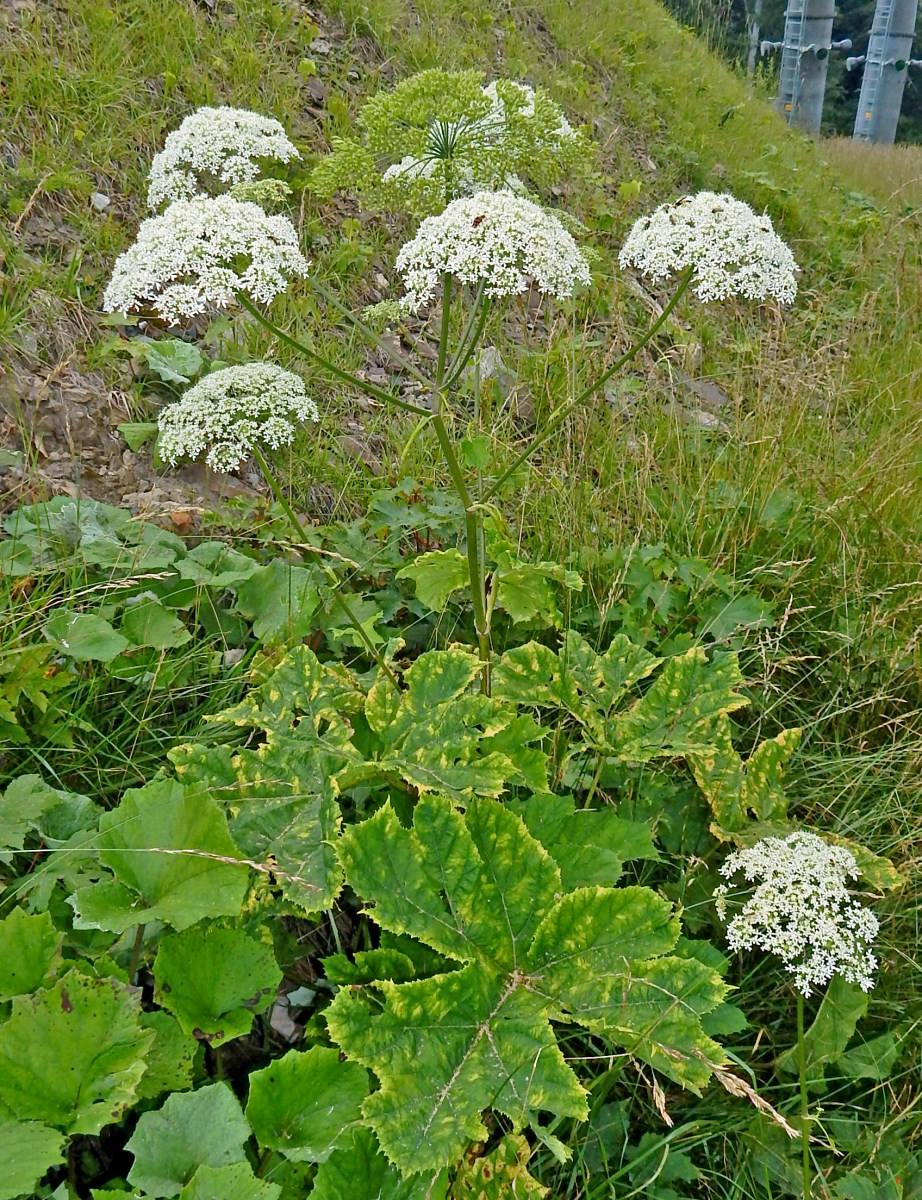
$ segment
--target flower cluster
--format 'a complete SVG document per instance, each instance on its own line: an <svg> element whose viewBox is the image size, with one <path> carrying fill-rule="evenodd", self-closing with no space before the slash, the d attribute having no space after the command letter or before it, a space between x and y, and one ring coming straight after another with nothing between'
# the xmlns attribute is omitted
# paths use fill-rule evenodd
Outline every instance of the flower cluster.
<svg viewBox="0 0 922 1200"><path fill-rule="evenodd" d="M825 985L835 974L869 991L877 963L870 946L878 932L878 922L871 912L849 896L848 881L859 876L855 858L846 848L830 845L814 834L799 832L784 838L767 837L749 848L730 854L720 871L728 879L741 871L748 882L761 881L740 912L729 921L727 932L729 945L735 950L758 948L779 956L801 994L809 996L813 987ZM726 918L728 887L722 884L715 893L720 919Z"/></svg>
<svg viewBox="0 0 922 1200"><path fill-rule="evenodd" d="M166 461L174 465L179 458L199 459L204 453L208 465L217 470L234 470L250 455L258 441L275 448L292 443L296 431L296 422L320 419L316 405L306 394L303 382L298 376L270 363L260 362L241 366L231 366L205 376L177 401L165 407L159 414L158 453Z"/></svg>
<svg viewBox="0 0 922 1200"><path fill-rule="evenodd" d="M225 195L216 198L202 197L174 202L164 213L141 223L135 243L117 259L112 278L104 297L104 308L111 312L136 312L149 306L171 323L232 304L238 291L257 301L268 302L287 288L289 276L305 276L309 265L299 250L296 231L287 217L267 215L260 206Z"/></svg>
<svg viewBox="0 0 922 1200"><path fill-rule="evenodd" d="M203 192L209 182L228 185L255 180L260 172L259 160L270 159L286 163L301 156L278 121L250 111L228 107L203 107L184 119L179 128L168 135L162 151L153 159L149 179L148 203L153 210L177 199L188 199Z"/></svg>
<svg viewBox="0 0 922 1200"><path fill-rule="evenodd" d="M590 276L588 265L572 237L554 215L510 191L484 192L452 202L441 214L423 220L415 237L401 248L395 263L402 274L407 292L405 305L414 312L433 298L443 274L449 273L465 284L485 284L485 293L493 297L513 295L526 291L531 277L540 290L560 298L569 296L578 284L588 285Z"/></svg>
<svg viewBox="0 0 922 1200"><path fill-rule="evenodd" d="M799 269L787 244L774 231L769 217L757 215L748 205L729 195L704 192L661 207L635 222L619 256L622 269L632 266L654 279L664 279L692 267L694 286L701 300L720 300L735 295L761 301L772 295L781 303L792 303L797 291L796 274Z"/></svg>

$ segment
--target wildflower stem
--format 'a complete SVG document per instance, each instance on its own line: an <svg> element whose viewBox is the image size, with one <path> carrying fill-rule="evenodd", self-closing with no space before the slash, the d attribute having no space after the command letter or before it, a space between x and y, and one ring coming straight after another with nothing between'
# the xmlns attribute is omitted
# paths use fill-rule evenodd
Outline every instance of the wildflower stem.
<svg viewBox="0 0 922 1200"><path fill-rule="evenodd" d="M423 372L419 370L395 350L359 318L328 289L312 276L308 276L309 286L348 319L360 332L388 355L395 363L425 386L431 387L433 381Z"/></svg>
<svg viewBox="0 0 922 1200"><path fill-rule="evenodd" d="M333 598L356 633L372 658L395 686L399 688L399 682L395 674L375 646L350 605L340 591L340 581L333 568L321 560L316 550L310 543L305 530L279 485L259 446L254 446L253 453L273 494L280 504L303 547L312 553L330 585Z"/></svg>
<svg viewBox="0 0 922 1200"><path fill-rule="evenodd" d="M551 414L543 430L490 487L481 499L484 504L498 493L507 480L548 440L570 414L583 404L619 370L634 358L644 346L648 344L666 322L690 284L694 267L688 267L682 275L675 293L660 315L641 338L610 367L574 399L564 404Z"/></svg>
<svg viewBox="0 0 922 1200"><path fill-rule="evenodd" d="M436 385L438 389L442 388L444 382L450 324L451 301L453 284L453 275L449 272L445 272L442 277L443 285L441 325L436 374Z"/></svg>
<svg viewBox="0 0 922 1200"><path fill-rule="evenodd" d="M337 366L272 323L243 292L237 294L238 302L268 331L295 350L318 363L337 377L349 383L373 398L383 403L391 404L418 415L428 416L428 411L366 381Z"/></svg>
<svg viewBox="0 0 922 1200"><path fill-rule="evenodd" d="M810 1119L808 1113L808 1098L806 1076L807 1057L804 1030L804 997L798 988L797 995L797 1027L801 1121L803 1187L804 1200L811 1200L811 1174L809 1140Z"/></svg>
<svg viewBox="0 0 922 1200"><path fill-rule="evenodd" d="M459 340L458 345L447 369L449 383L457 377L460 358L468 344L483 301L486 282L482 281L478 288L473 300L467 322ZM482 318L470 344L471 350L479 337L483 323ZM465 357L465 363L470 355L469 353Z"/></svg>
<svg viewBox="0 0 922 1200"><path fill-rule="evenodd" d="M433 427L457 493L465 509L465 534L474 618L479 654L482 664L482 688L485 695L489 696L491 687L491 655L485 584L485 565L480 552L481 540L480 533L482 516L472 497L440 411L432 416Z"/></svg>

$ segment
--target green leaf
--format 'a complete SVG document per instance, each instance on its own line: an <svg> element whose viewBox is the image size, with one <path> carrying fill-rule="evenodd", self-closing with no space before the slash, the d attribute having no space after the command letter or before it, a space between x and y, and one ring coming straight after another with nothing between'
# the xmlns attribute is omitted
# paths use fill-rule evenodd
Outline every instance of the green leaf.
<svg viewBox="0 0 922 1200"><path fill-rule="evenodd" d="M880 1082L889 1078L896 1063L902 1043L898 1033L888 1032L861 1043L841 1055L836 1062L836 1071L849 1079L868 1079Z"/></svg>
<svg viewBox="0 0 922 1200"><path fill-rule="evenodd" d="M0 1178L0 1200L12 1200L26 1194L32 1194L42 1176L52 1167L64 1160L64 1137L60 1132L38 1122L17 1122L0 1114L0 1161L3 1165L3 1172Z"/></svg>
<svg viewBox="0 0 922 1200"><path fill-rule="evenodd" d="M282 976L271 947L242 930L198 926L162 938L154 963L155 1000L177 1018L184 1033L214 1046L249 1033L256 1014L265 1010L275 998Z"/></svg>
<svg viewBox="0 0 922 1200"><path fill-rule="evenodd" d="M216 797L231 814L230 829L235 842L250 860L270 863L278 869L272 873L281 892L298 913L308 914L328 909L341 889L342 874L335 850L341 819L332 773L343 759L330 753L332 746L309 742L302 721L303 738L294 739L271 730L258 750L245 750L233 757L224 747L188 747L171 755L181 777L195 782L195 788Z"/></svg>
<svg viewBox="0 0 922 1200"><path fill-rule="evenodd" d="M147 366L160 377L163 382L172 383L188 383L202 370L204 363L201 353L194 344L176 338L162 339L155 342L146 342L144 356Z"/></svg>
<svg viewBox="0 0 922 1200"><path fill-rule="evenodd" d="M167 609L150 593L143 593L137 600L124 610L120 630L131 644L161 650L179 647L190 641L192 635L181 620L172 612Z"/></svg>
<svg viewBox="0 0 922 1200"><path fill-rule="evenodd" d="M49 913L32 916L17 908L0 921L0 1002L35 991L39 988L52 963L58 955L63 937L54 927Z"/></svg>
<svg viewBox="0 0 922 1200"><path fill-rule="evenodd" d="M12 1015L0 1028L0 1101L20 1120L39 1120L70 1133L97 1134L103 1126L118 1121L126 1108L134 1101L153 1034L144 1032L139 1024L140 994L110 979L93 979L71 970L47 990L13 1000Z"/></svg>
<svg viewBox="0 0 922 1200"><path fill-rule="evenodd" d="M222 588L235 587L262 569L258 562L234 550L224 542L215 540L201 543L191 549L177 562L176 567L181 578L197 584Z"/></svg>
<svg viewBox="0 0 922 1200"><path fill-rule="evenodd" d="M62 609L45 626L44 635L52 644L77 661L91 661L110 662L129 645L128 639L116 632L110 623L99 616Z"/></svg>
<svg viewBox="0 0 922 1200"><path fill-rule="evenodd" d="M287 641L304 637L313 629L313 619L320 606L320 599L313 570L291 565L274 558L268 565L257 569L246 579L236 585L236 611L252 622L255 636L268 641Z"/></svg>
<svg viewBox="0 0 922 1200"><path fill-rule="evenodd" d="M250 1089L246 1115L260 1146L275 1149L294 1162L325 1162L339 1145L350 1140L352 1130L361 1120L361 1106L368 1093L368 1077L364 1069L354 1063L342 1063L337 1050L315 1045L305 1052L291 1050L282 1058L250 1076Z"/></svg>
<svg viewBox="0 0 922 1200"><path fill-rule="evenodd" d="M623 818L610 808L599 811L577 809L573 797L541 794L522 802L511 802L509 808L522 818L533 837L545 847L560 867L563 886L569 890L590 885L612 886L621 875L622 863L634 859L657 859L657 855L649 825Z"/></svg>
<svg viewBox="0 0 922 1200"><path fill-rule="evenodd" d="M156 1099L165 1092L179 1092L191 1088L196 1043L185 1036L179 1024L168 1012L141 1013L141 1028L154 1031L155 1039L147 1055L147 1070L141 1080L137 1093L139 1099Z"/></svg>
<svg viewBox="0 0 922 1200"><path fill-rule="evenodd" d="M99 928L117 932L156 919L182 930L206 917L238 915L248 883L248 867L233 863L240 856L228 833L225 818L213 801L204 796L190 797L176 781L159 780L139 789L127 790L117 808L102 815L98 842L101 862L113 871L116 879L80 886L72 898L76 928Z"/></svg>
<svg viewBox="0 0 922 1200"><path fill-rule="evenodd" d="M418 556L413 561L396 573L397 579L408 578L414 582L417 598L429 609L435 612L442 612L449 596L461 589L469 586L470 575L467 557L456 548L450 548L445 550L431 551Z"/></svg>
<svg viewBox="0 0 922 1200"><path fill-rule="evenodd" d="M256 1178L247 1163L236 1163L222 1167L200 1166L189 1183L184 1186L180 1195L180 1200L278 1200L282 1190L280 1185Z"/></svg>
<svg viewBox="0 0 922 1200"><path fill-rule="evenodd" d="M310 1200L446 1200L447 1172L443 1169L434 1174L430 1172L402 1177L380 1151L374 1134L369 1128L359 1127L354 1132L351 1144L336 1150L317 1170Z"/></svg>
<svg viewBox="0 0 922 1200"><path fill-rule="evenodd" d="M627 713L614 719L608 731L608 741L622 760L645 763L657 757L670 757L711 750L715 719L748 704L735 690L743 681L735 655L726 655L713 662L708 661L703 649L694 646L684 655L667 659L648 691Z"/></svg>
<svg viewBox="0 0 922 1200"><path fill-rule="evenodd" d="M763 628L771 623L773 612L772 604L753 593L743 593L733 597L718 596L704 605L700 613L700 623L696 633L697 638L711 637L714 641L725 641L739 630Z"/></svg>
<svg viewBox="0 0 922 1200"><path fill-rule="evenodd" d="M716 718L711 730L711 745L708 750L687 754L687 760L698 784L707 798L718 826L724 830L740 830L750 822L750 813L759 821L783 819L788 809L783 787L783 779L787 763L799 744L801 731L795 728L783 731L774 738L765 740L756 747L745 765L732 743L732 727L726 716Z"/></svg>
<svg viewBox="0 0 922 1200"><path fill-rule="evenodd" d="M0 800L0 862L12 862L12 855L3 853L4 850L22 850L27 833L38 827L44 815L70 800L76 798L73 793L52 789L38 774L21 775L11 782Z"/></svg>
<svg viewBox="0 0 922 1200"><path fill-rule="evenodd" d="M117 427L119 432L131 451L137 452L144 444L158 433L159 427L157 422L122 422Z"/></svg>
<svg viewBox="0 0 922 1200"><path fill-rule="evenodd" d="M668 904L646 888L586 888L563 896L558 866L513 812L491 800L475 799L462 816L446 798L424 796L415 806L413 829L402 828L388 802L374 817L344 832L340 846L348 882L366 902L366 909L386 931L410 935L463 966L427 979L398 983L378 981L384 1007L369 1007L361 996L342 988L325 1014L331 1035L344 1051L374 1072L381 1084L362 1108L388 1157L403 1171L434 1170L459 1158L468 1142L485 1139L482 1111L492 1106L518 1124L536 1123L539 1110L585 1119L585 1094L562 1056L549 1020L567 1013L585 1026L604 1033L689 1086L702 1085L721 1052L704 1034L698 1018L718 1005L727 989L713 971L697 961L656 957L673 949L679 928Z"/></svg>
<svg viewBox="0 0 922 1200"><path fill-rule="evenodd" d="M856 1029L858 1021L865 1015L869 1002L867 994L855 984L847 982L840 976L834 976L828 987L814 1021L806 1031L804 1039L806 1048L808 1084L822 1083L825 1065L836 1062L844 1052ZM796 1045L778 1057L776 1064L779 1070L793 1074L799 1072L798 1051Z"/></svg>
<svg viewBox="0 0 922 1200"><path fill-rule="evenodd" d="M190 1093L172 1093L159 1110L143 1113L126 1148L136 1159L128 1175L129 1182L153 1198L178 1196L200 1166L219 1167L247 1161L244 1146L251 1133L235 1096L224 1083L215 1083Z"/></svg>

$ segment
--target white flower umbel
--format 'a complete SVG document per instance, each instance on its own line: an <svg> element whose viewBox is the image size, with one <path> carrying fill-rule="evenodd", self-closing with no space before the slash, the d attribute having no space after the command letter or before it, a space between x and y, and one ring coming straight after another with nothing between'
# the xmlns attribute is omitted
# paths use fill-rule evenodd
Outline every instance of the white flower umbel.
<svg viewBox="0 0 922 1200"><path fill-rule="evenodd" d="M204 455L208 465L217 470L233 470L249 457L259 442L274 449L292 443L298 422L319 420L316 404L306 393L303 382L298 376L273 364L260 362L228 367L206 376L185 393L179 400L163 408L159 415L158 453L166 461L174 465L179 458L198 459Z"/></svg>
<svg viewBox="0 0 922 1200"><path fill-rule="evenodd" d="M162 150L153 160L149 177L148 203L153 210L176 199L187 199L221 184L228 186L256 179L260 172L260 162L269 159L286 163L301 156L278 121L250 111L228 107L203 107L184 119L179 128L168 135Z"/></svg>
<svg viewBox="0 0 922 1200"><path fill-rule="evenodd" d="M667 278L693 267L693 286L702 301L719 300L736 295L759 301L773 295L780 303L792 303L797 291L796 275L799 269L788 246L774 231L771 220L730 195L704 192L661 207L635 222L620 253L621 268L633 267L655 280Z"/></svg>
<svg viewBox="0 0 922 1200"><path fill-rule="evenodd" d="M783 838L767 837L749 848L730 854L719 872L728 879L740 872L748 882L760 881L754 893L727 926L728 943L734 951L757 948L779 956L786 970L793 975L796 988L805 996L837 975L867 991L873 986L877 960L869 948L880 928L872 912L850 897L847 882L860 876L855 857L845 848L828 844L814 834L799 832ZM722 920L726 916L728 887L722 884L716 891L716 907Z"/></svg>
<svg viewBox="0 0 922 1200"><path fill-rule="evenodd" d="M395 264L403 276L407 294L405 302L409 311L416 311L434 297L442 275L448 272L464 284L485 284L485 293L493 298L525 292L531 278L540 290L559 298L570 296L577 285L590 283L589 267L575 242L557 218L534 203L509 191L483 192L451 202L441 214L423 220L415 237L401 248Z"/></svg>
<svg viewBox="0 0 922 1200"><path fill-rule="evenodd" d="M299 250L296 231L287 217L267 215L258 205L225 196L215 198L203 197L174 202L162 215L142 221L135 243L118 258L102 304L107 312L135 312L149 307L157 311L170 323L233 304L237 291L265 304L287 289L289 277L306 275L309 264Z"/></svg>

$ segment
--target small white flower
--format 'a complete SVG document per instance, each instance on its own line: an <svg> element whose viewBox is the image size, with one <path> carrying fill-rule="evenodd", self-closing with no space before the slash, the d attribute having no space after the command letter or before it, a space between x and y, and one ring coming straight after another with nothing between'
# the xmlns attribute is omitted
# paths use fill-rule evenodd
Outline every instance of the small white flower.
<svg viewBox="0 0 922 1200"><path fill-rule="evenodd" d="M162 151L155 156L150 170L148 202L153 210L173 200L190 198L204 191L209 181L229 185L255 180L260 172L260 160L270 159L286 163L301 156L278 121L250 111L228 107L203 107L184 119L179 128L168 135Z"/></svg>
<svg viewBox="0 0 922 1200"><path fill-rule="evenodd" d="M728 942L733 951L756 948L778 955L803 996L809 996L813 987L825 985L836 974L868 991L873 985L877 961L870 948L880 926L871 912L848 895L848 880L860 876L856 860L846 848L828 844L814 834L799 832L783 838L767 837L749 848L731 854L719 871L728 879L740 871L748 882L761 881L742 909L727 925ZM725 920L728 888L723 884L715 890L717 913Z"/></svg>
<svg viewBox="0 0 922 1200"><path fill-rule="evenodd" d="M663 205L634 224L619 255L622 269L632 266L655 280L670 277L693 266L695 291L703 302L738 295L759 301L773 295L780 303L792 303L797 291L796 275L799 269L788 246L774 231L771 220L730 195L702 192L673 204Z"/></svg>
<svg viewBox="0 0 922 1200"><path fill-rule="evenodd" d="M113 276L104 296L103 307L109 312L132 312L150 306L171 323L234 303L237 291L265 304L287 289L289 275L305 276L309 265L299 250L296 231L287 217L267 215L258 205L225 195L216 198L202 197L172 203L163 214L143 221L134 244L116 260Z"/></svg>
<svg viewBox="0 0 922 1200"><path fill-rule="evenodd" d="M252 452L259 441L274 449L291 443L295 435L297 422L319 420L317 405L306 393L300 377L273 364L258 362L241 366L231 366L205 376L178 400L162 409L159 415L158 453L166 461L174 465L179 458L198 459L204 454L207 464L217 470L229 471L237 468Z"/></svg>
<svg viewBox="0 0 922 1200"><path fill-rule="evenodd" d="M570 296L576 285L590 283L589 267L575 242L557 218L534 203L509 191L483 192L451 202L441 214L423 220L415 237L402 247L395 263L405 280L407 309L414 312L433 298L443 273L450 273L463 283L486 284L486 294L494 297L513 295L526 291L531 277L540 290L560 298Z"/></svg>

